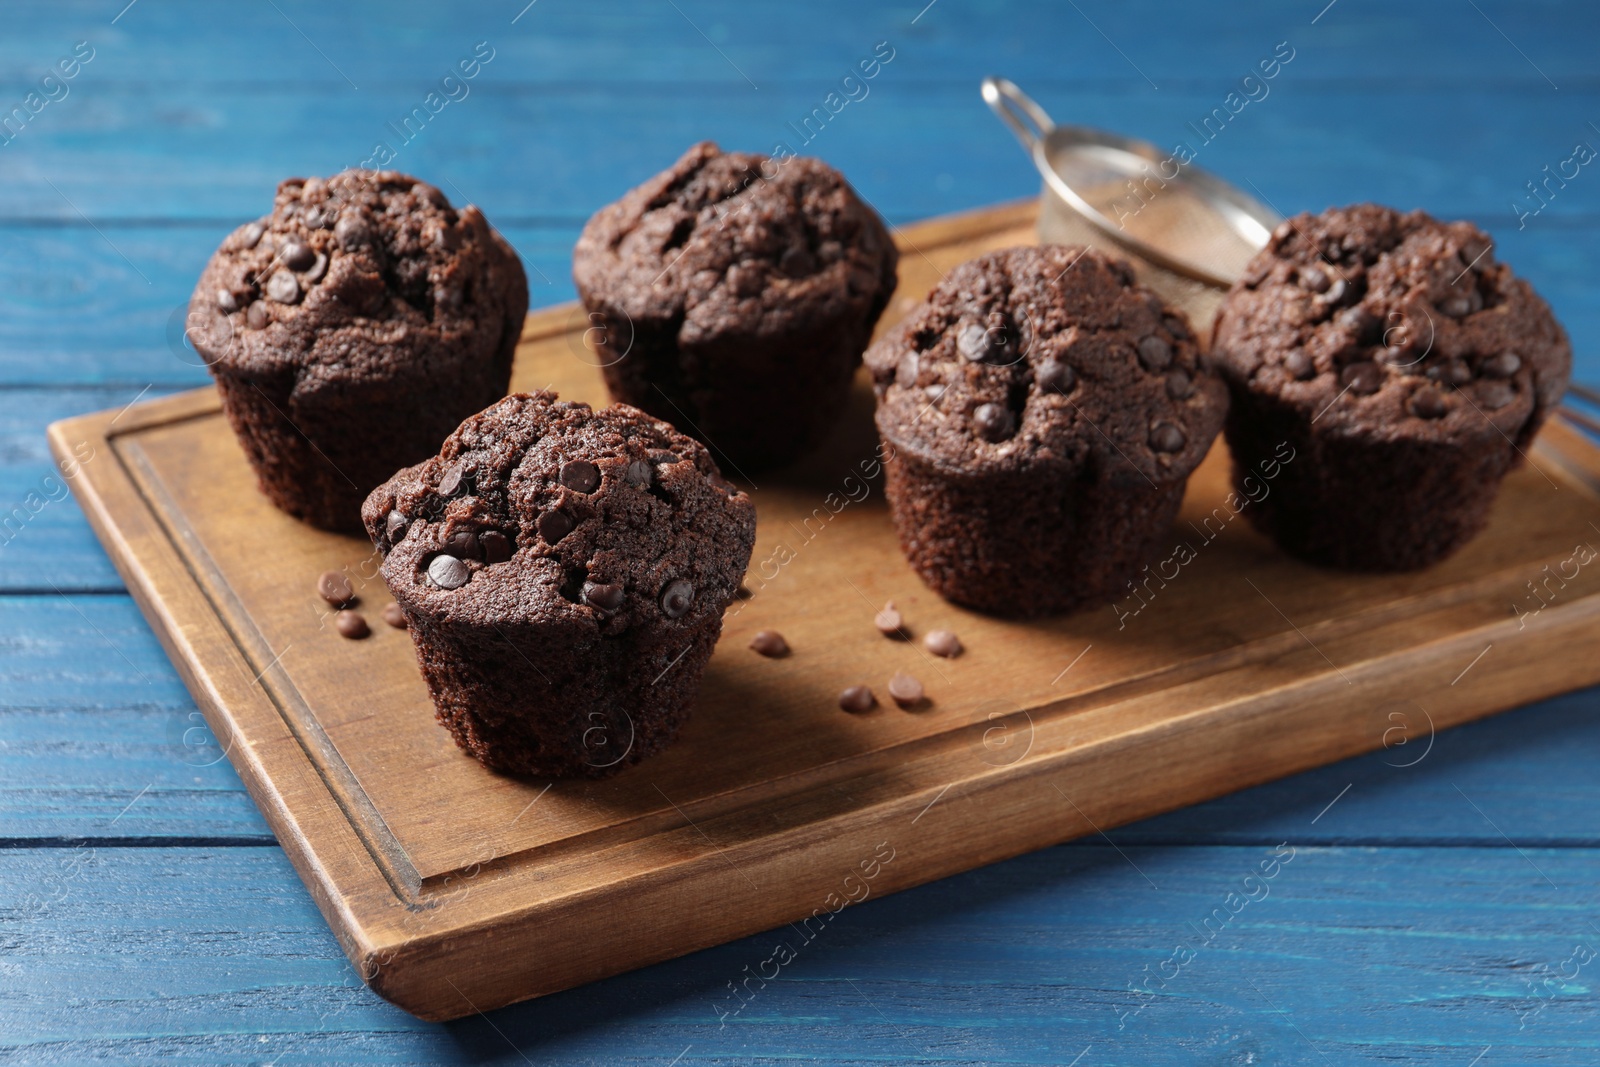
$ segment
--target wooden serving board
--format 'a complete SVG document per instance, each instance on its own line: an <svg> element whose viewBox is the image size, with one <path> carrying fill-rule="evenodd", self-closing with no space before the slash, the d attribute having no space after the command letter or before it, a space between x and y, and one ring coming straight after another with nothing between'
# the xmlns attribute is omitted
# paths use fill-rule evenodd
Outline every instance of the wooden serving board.
<svg viewBox="0 0 1600 1067"><path fill-rule="evenodd" d="M822 934L830 914L849 904L1386 745L1409 761L1438 729L1600 680L1600 566L1590 566L1600 535L1600 450L1561 424L1550 425L1526 467L1507 479L1489 529L1455 559L1418 575L1362 577L1319 570L1284 557L1228 508L1227 454L1220 443L1192 480L1172 541L1194 551L1139 599L1043 623L997 622L948 605L926 590L901 559L872 468L871 396L863 379L839 433L813 458L752 488L761 520L749 581L756 596L731 607L692 722L672 749L603 783L521 781L492 774L461 753L436 723L406 635L378 621L386 596L369 544L301 526L261 497L211 388L54 424L49 433L89 519L360 974L383 996L425 1019L447 1019L541 995L781 925L791 950ZM902 233L901 291L885 318L896 319L950 267L984 250L1033 241L1031 204L923 223ZM601 404L606 397L575 306L530 315L512 383ZM865 681L880 694L896 669L918 675L932 700L924 710L846 715L835 703L841 688ZM375 633L363 642L338 637L313 585L324 569L350 572ZM950 661L878 635L871 618L891 598L914 633L953 628L968 652ZM763 627L783 631L795 652L783 661L760 658L745 645Z"/></svg>

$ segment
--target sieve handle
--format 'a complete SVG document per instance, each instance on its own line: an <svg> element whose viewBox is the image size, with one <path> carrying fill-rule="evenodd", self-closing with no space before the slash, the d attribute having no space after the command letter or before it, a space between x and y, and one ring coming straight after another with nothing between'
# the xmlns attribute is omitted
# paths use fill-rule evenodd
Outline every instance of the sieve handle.
<svg viewBox="0 0 1600 1067"><path fill-rule="evenodd" d="M991 76L982 79L981 95L991 109L1012 131L1030 154L1038 152L1043 139L1056 127L1047 112L1008 79Z"/></svg>

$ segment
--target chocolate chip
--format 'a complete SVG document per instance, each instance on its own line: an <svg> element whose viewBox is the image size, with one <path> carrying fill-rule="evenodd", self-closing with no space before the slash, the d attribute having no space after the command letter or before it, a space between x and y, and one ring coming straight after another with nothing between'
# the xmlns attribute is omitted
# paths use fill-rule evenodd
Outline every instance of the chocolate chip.
<svg viewBox="0 0 1600 1067"><path fill-rule="evenodd" d="M1322 295L1321 299L1329 305L1336 305L1344 299L1348 290L1348 286L1344 278L1335 278L1330 284L1326 291Z"/></svg>
<svg viewBox="0 0 1600 1067"><path fill-rule="evenodd" d="M654 467L648 462L641 459L636 459L629 462L625 472L625 478L628 483L640 488L648 488L652 483L654 476Z"/></svg>
<svg viewBox="0 0 1600 1067"><path fill-rule="evenodd" d="M450 553L460 559L482 560L482 553L477 534L469 529L457 529L441 542L441 547L449 549Z"/></svg>
<svg viewBox="0 0 1600 1067"><path fill-rule="evenodd" d="M961 328L957 336L957 349L963 357L972 362L980 362L988 356L990 348L988 331L982 326L975 323L969 323Z"/></svg>
<svg viewBox="0 0 1600 1067"><path fill-rule="evenodd" d="M1477 394L1480 405L1484 408L1491 410L1497 410L1510 404L1515 398L1515 393L1512 387L1504 381L1482 381L1477 390Z"/></svg>
<svg viewBox="0 0 1600 1067"><path fill-rule="evenodd" d="M937 402L942 397L946 390L946 386L938 384L923 387L923 393L926 399L931 403Z"/></svg>
<svg viewBox="0 0 1600 1067"><path fill-rule="evenodd" d="M337 607L346 605L354 599L353 586L346 575L337 571L326 571L319 578L317 584L318 594L331 605Z"/></svg>
<svg viewBox="0 0 1600 1067"><path fill-rule="evenodd" d="M1149 446L1156 451L1169 453L1181 451L1186 443L1186 434L1180 427L1170 422L1162 421L1156 423L1151 429L1149 435Z"/></svg>
<svg viewBox="0 0 1600 1067"><path fill-rule="evenodd" d="M507 562L513 554L512 540L499 530L489 529L480 533L477 538L485 563L492 564Z"/></svg>
<svg viewBox="0 0 1600 1067"><path fill-rule="evenodd" d="M217 289L215 296L216 306L225 313L232 313L238 310L238 302L233 293L227 289Z"/></svg>
<svg viewBox="0 0 1600 1067"><path fill-rule="evenodd" d="M313 230L325 228L328 222L328 215L322 208L314 207L305 210L302 216L302 221L306 227Z"/></svg>
<svg viewBox="0 0 1600 1067"><path fill-rule="evenodd" d="M251 303L247 311L246 318L247 325L252 329L260 330L266 328L270 321L270 317L264 302L258 300Z"/></svg>
<svg viewBox="0 0 1600 1067"><path fill-rule="evenodd" d="M434 584L441 588L448 590L456 589L466 584L470 577L470 571L461 560L446 554L441 554L434 557L427 566L427 574Z"/></svg>
<svg viewBox="0 0 1600 1067"><path fill-rule="evenodd" d="M757 631L751 640L748 647L765 657L772 658L780 658L788 655L791 651L789 646L781 634L775 631L767 630Z"/></svg>
<svg viewBox="0 0 1600 1067"><path fill-rule="evenodd" d="M946 658L953 658L958 656L964 651L964 647L956 634L948 630L933 630L926 635L923 641L924 647L932 654Z"/></svg>
<svg viewBox="0 0 1600 1067"><path fill-rule="evenodd" d="M625 598L624 588L621 584L589 581L582 588L582 598L584 603L603 612L610 613L620 610Z"/></svg>
<svg viewBox="0 0 1600 1067"><path fill-rule="evenodd" d="M1482 306L1482 300L1475 287L1447 296L1436 305L1443 314L1453 318L1461 318L1480 310Z"/></svg>
<svg viewBox="0 0 1600 1067"><path fill-rule="evenodd" d="M316 254L310 246L298 240L290 240L282 247L280 257L285 265L294 271L302 271L311 266L315 260Z"/></svg>
<svg viewBox="0 0 1600 1067"><path fill-rule="evenodd" d="M887 687L890 695L901 708L908 708L916 706L924 700L925 692L923 685L913 676L904 672L896 672L891 678Z"/></svg>
<svg viewBox="0 0 1600 1067"><path fill-rule="evenodd" d="M352 610L344 610L337 613L335 617L335 626L340 635L348 639L357 640L365 638L370 635L370 628L361 614Z"/></svg>
<svg viewBox="0 0 1600 1067"><path fill-rule="evenodd" d="M1491 250L1493 246L1491 241L1486 238L1469 237L1463 244L1458 253L1460 259L1464 267L1482 270L1492 265L1494 261Z"/></svg>
<svg viewBox="0 0 1600 1067"><path fill-rule="evenodd" d="M556 510L541 513L536 521L536 527L540 536L550 545L554 545L564 538L574 527L574 521L563 512Z"/></svg>
<svg viewBox="0 0 1600 1067"><path fill-rule="evenodd" d="M1337 323L1346 330L1355 335L1357 339L1365 343L1376 343L1381 337L1381 321L1364 307L1357 305L1342 310L1336 318Z"/></svg>
<svg viewBox="0 0 1600 1067"><path fill-rule="evenodd" d="M408 629L408 621L403 611L397 603L391 601L383 607L382 616L385 622L390 626L397 629Z"/></svg>
<svg viewBox="0 0 1600 1067"><path fill-rule="evenodd" d="M1076 373L1071 366L1052 357L1042 360L1035 370L1035 380L1042 391L1052 392L1064 395L1072 391L1076 383Z"/></svg>
<svg viewBox="0 0 1600 1067"><path fill-rule="evenodd" d="M1310 356L1304 351L1300 349L1294 349L1287 354L1284 360L1284 368L1295 380L1307 380L1315 376L1316 371L1314 363Z"/></svg>
<svg viewBox="0 0 1600 1067"><path fill-rule="evenodd" d="M439 189L425 183L419 182L413 185L411 192L416 196L441 209L448 208L448 200Z"/></svg>
<svg viewBox="0 0 1600 1067"><path fill-rule="evenodd" d="M691 607L694 596L694 587L689 581L679 578L667 583L660 596L661 609L668 618L675 619L682 617Z"/></svg>
<svg viewBox="0 0 1600 1067"><path fill-rule="evenodd" d="M437 493L446 498L453 498L461 488L464 476L464 469L458 465L450 468L440 479L437 486Z"/></svg>
<svg viewBox="0 0 1600 1067"><path fill-rule="evenodd" d="M310 283L315 283L321 280L326 273L329 261L325 254L318 253L311 265L305 272L305 280Z"/></svg>
<svg viewBox="0 0 1600 1067"><path fill-rule="evenodd" d="M244 249L254 248L259 242L266 230L261 223L255 222L246 226L241 234L241 244Z"/></svg>
<svg viewBox="0 0 1600 1067"><path fill-rule="evenodd" d="M397 542L402 539L409 525L409 521L406 516L397 510L391 510L386 517L385 526L386 533L391 543Z"/></svg>
<svg viewBox="0 0 1600 1067"><path fill-rule="evenodd" d="M998 404L988 403L979 406L973 413L974 429L983 440L993 443L1009 438L1015 431L1015 418L1010 410Z"/></svg>
<svg viewBox="0 0 1600 1067"><path fill-rule="evenodd" d="M1374 363L1367 360L1346 365L1341 372L1341 383L1351 391L1358 394L1369 395L1377 392L1383 385L1385 378L1383 371Z"/></svg>
<svg viewBox="0 0 1600 1067"><path fill-rule="evenodd" d="M601 476L599 469L592 463L585 460L571 460L562 464L559 473L559 479L562 485L576 492L588 494L600 486Z"/></svg>
<svg viewBox="0 0 1600 1067"><path fill-rule="evenodd" d="M335 238L341 249L351 251L371 244L373 237L372 231L363 218L358 213L345 213L340 216L334 231Z"/></svg>
<svg viewBox="0 0 1600 1067"><path fill-rule="evenodd" d="M297 303L301 295L301 290L298 280L288 271L281 270L274 273L269 279L265 287L265 295L270 299L281 304L291 305Z"/></svg>
<svg viewBox="0 0 1600 1067"><path fill-rule="evenodd" d="M903 618L891 600L875 614L874 623L877 629L884 635L889 637L902 638L906 636L903 630Z"/></svg>
<svg viewBox="0 0 1600 1067"><path fill-rule="evenodd" d="M908 351L902 355L896 366L895 379L898 384L907 387L915 386L920 370L918 355L913 351Z"/></svg>
<svg viewBox="0 0 1600 1067"><path fill-rule="evenodd" d="M1504 352L1484 360L1480 366L1481 372L1488 377L1497 378L1511 378L1519 371L1522 365L1521 357L1514 352Z"/></svg>
<svg viewBox="0 0 1600 1067"><path fill-rule="evenodd" d="M1194 384L1191 375L1181 368L1172 370L1166 377L1165 386L1167 394L1171 399L1180 400L1190 397L1194 392Z"/></svg>
<svg viewBox="0 0 1600 1067"><path fill-rule="evenodd" d="M1299 281L1312 292L1320 294L1328 291L1330 284L1330 280L1326 272L1317 266L1309 266L1299 270Z"/></svg>
<svg viewBox="0 0 1600 1067"><path fill-rule="evenodd" d="M863 713L872 709L877 703L875 696L869 687L862 685L855 685L847 688L840 694L839 705L843 710L855 714Z"/></svg>
<svg viewBox="0 0 1600 1067"><path fill-rule="evenodd" d="M755 595L742 580L734 593L736 599L741 600L749 600Z"/></svg>
<svg viewBox="0 0 1600 1067"><path fill-rule="evenodd" d="M1173 353L1170 343L1158 335L1152 334L1141 339L1137 346L1139 362L1148 370L1153 372L1166 369L1172 361Z"/></svg>
<svg viewBox="0 0 1600 1067"><path fill-rule="evenodd" d="M1419 391L1412 397L1410 407L1412 412L1419 417L1429 419L1440 418L1448 413L1449 407L1442 393L1435 389L1427 388Z"/></svg>
<svg viewBox="0 0 1600 1067"><path fill-rule="evenodd" d="M1425 373L1430 380L1453 386L1461 386L1473 380L1473 374L1468 364L1459 358L1452 358L1428 367Z"/></svg>

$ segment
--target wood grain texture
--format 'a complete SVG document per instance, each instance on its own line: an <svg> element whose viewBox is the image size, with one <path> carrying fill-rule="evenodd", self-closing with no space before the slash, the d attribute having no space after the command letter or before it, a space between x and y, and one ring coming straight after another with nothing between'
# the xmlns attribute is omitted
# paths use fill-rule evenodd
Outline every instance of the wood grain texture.
<svg viewBox="0 0 1600 1067"><path fill-rule="evenodd" d="M1221 506L1229 485L1221 446L1194 477L1174 537L1202 554L1186 571L1115 608L1027 626L981 618L937 601L906 570L873 484L870 396L863 384L841 429L816 455L753 491L762 518L749 582L757 596L731 610L692 723L673 750L607 783L525 783L490 774L460 754L433 722L405 635L382 628L363 643L338 639L309 583L324 568L350 573L369 611L385 598L368 545L301 527L263 502L209 389L52 426L58 460L82 437L106 460L83 464L72 485L233 760L362 974L380 993L423 1017L448 1018L559 989L805 916L870 875L887 892L1376 747L1389 747L1517 703L1515 694L1562 692L1600 679L1573 653L1600 612L1600 581L1578 572L1539 611L1512 612L1527 580L1570 555L1600 513L1600 453L1557 425L1547 430L1531 467L1508 478L1491 528L1456 559L1422 574L1377 578L1334 575L1283 559ZM922 224L901 235L906 259L891 321L958 261L1031 238L1032 204ZM576 309L556 308L529 318L512 385L604 401ZM925 677L933 710L846 718L833 705L841 687L908 667ZM952 663L876 638L867 628L873 611L895 598L915 629L957 628L970 651ZM751 632L781 626L797 654L766 662L741 649ZM649 935L616 924L624 914L658 916Z"/></svg>

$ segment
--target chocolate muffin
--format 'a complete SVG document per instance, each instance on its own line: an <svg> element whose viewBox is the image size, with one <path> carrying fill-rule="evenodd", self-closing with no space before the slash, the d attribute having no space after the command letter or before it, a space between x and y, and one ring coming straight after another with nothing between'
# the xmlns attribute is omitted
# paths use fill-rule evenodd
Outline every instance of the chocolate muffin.
<svg viewBox="0 0 1600 1067"><path fill-rule="evenodd" d="M357 532L365 495L399 468L432 454L462 419L504 396L529 296L520 259L473 205L456 212L438 189L395 171L350 170L327 179L288 179L279 185L272 214L234 230L208 262L190 302L190 335L214 376L226 412L265 493L281 510L325 529Z"/></svg>
<svg viewBox="0 0 1600 1067"><path fill-rule="evenodd" d="M1190 473L1202 461L1225 417L1227 388L1205 362L1189 324L1153 292L1137 284L1128 264L1091 248L1048 246L994 252L957 267L912 314L867 351L878 399L875 421L885 446L886 496L904 553L924 582L953 602L1003 616L1028 617L1061 612L1122 596L1127 582L1163 552Z"/></svg>
<svg viewBox="0 0 1600 1067"><path fill-rule="evenodd" d="M590 330L612 396L666 420L710 445L732 473L749 473L793 460L817 443L841 413L863 349L896 284L897 251L877 213L863 203L839 173L816 159L723 152L709 141L693 146L675 165L591 217L574 249L574 279L584 306L600 329Z"/></svg>
<svg viewBox="0 0 1600 1067"><path fill-rule="evenodd" d="M382 573L409 626L438 718L462 748L492 769L522 775L602 778L667 746L685 721L756 537L751 500L722 479L705 447L634 408L618 405L598 411L542 393L512 395L464 422L435 457L400 472L372 493L361 511L367 530L383 556Z"/></svg>
<svg viewBox="0 0 1600 1067"><path fill-rule="evenodd" d="M1485 526L1502 477L1516 465L1565 387L1571 367L1570 344L1545 302L1494 257L1492 240L1470 222L1442 223L1419 211L1405 213L1370 204L1298 216L1282 224L1230 292L1217 317L1213 353L1234 397L1225 432L1238 478L1273 454L1289 455L1268 496L1248 511L1252 521L1288 552L1324 565L1371 571L1399 571L1424 567L1452 554Z"/></svg>

